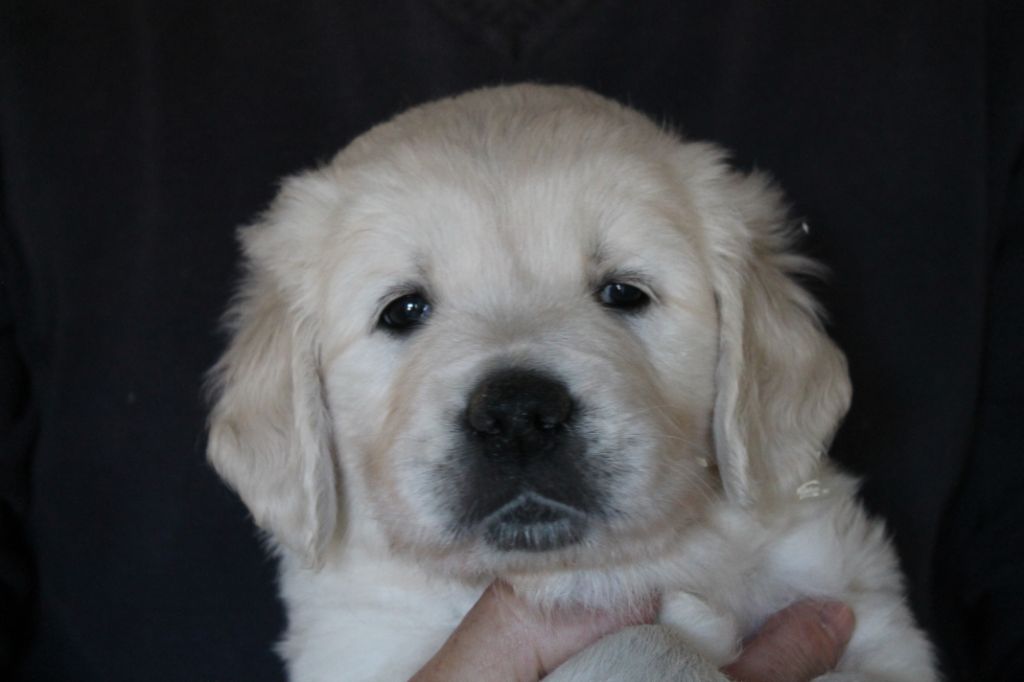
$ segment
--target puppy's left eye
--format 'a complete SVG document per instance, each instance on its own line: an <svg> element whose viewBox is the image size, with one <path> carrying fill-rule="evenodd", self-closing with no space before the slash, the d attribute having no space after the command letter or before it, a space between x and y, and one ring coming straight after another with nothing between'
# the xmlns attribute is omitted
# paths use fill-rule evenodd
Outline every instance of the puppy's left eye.
<svg viewBox="0 0 1024 682"><path fill-rule="evenodd" d="M382 328L397 334L406 334L425 322L432 311L431 305L423 295L414 293L397 298L385 307L379 319L379 323Z"/></svg>
<svg viewBox="0 0 1024 682"><path fill-rule="evenodd" d="M643 291L637 287L619 282L610 282L602 287L598 293L598 300L607 307L630 312L641 309L650 303L650 297Z"/></svg>

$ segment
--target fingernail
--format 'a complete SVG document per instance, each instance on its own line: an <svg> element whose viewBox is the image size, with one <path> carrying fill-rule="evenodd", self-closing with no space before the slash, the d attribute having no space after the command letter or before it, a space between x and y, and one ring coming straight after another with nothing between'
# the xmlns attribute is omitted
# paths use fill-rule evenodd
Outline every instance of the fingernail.
<svg viewBox="0 0 1024 682"><path fill-rule="evenodd" d="M855 617L851 608L842 602L824 602L818 610L819 619L822 626L830 636L838 645L843 646L847 644L851 637L855 626Z"/></svg>

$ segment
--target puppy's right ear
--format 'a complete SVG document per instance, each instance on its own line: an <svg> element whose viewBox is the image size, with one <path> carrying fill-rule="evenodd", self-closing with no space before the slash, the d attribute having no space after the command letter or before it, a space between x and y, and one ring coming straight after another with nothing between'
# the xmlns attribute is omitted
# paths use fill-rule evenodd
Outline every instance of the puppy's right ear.
<svg viewBox="0 0 1024 682"><path fill-rule="evenodd" d="M330 420L324 399L316 348L316 321L309 316L302 316L279 271L287 257L281 234L289 229L273 221L285 201L279 200L277 209L272 209L267 223L244 229L242 235L249 273L227 320L232 336L228 349L210 373L208 386L212 401L207 457L221 476L234 488L252 513L257 524L312 565L320 563L322 551L335 530L337 514L336 469Z"/></svg>

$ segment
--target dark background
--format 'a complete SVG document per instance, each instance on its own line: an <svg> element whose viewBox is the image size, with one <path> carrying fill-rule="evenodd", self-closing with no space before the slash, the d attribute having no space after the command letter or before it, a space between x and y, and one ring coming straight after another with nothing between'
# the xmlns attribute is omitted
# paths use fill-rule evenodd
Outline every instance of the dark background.
<svg viewBox="0 0 1024 682"><path fill-rule="evenodd" d="M411 105L479 85L525 80L582 84L735 151L736 163L775 174L812 230L803 248L828 264L834 275L816 290L831 313L831 330L849 356L855 400L834 452L851 470L869 475L863 491L871 508L887 518L906 569L915 610L939 644L950 680L1017 680L1024 669L1024 534L1021 340L1024 260L1024 35L1018 3L881 0L877 2L396 0L271 2L4 2L0 45L0 619L0 678L43 680L275 680L283 674L270 648L284 621L274 588L274 571L242 506L206 465L201 378L224 344L216 330L237 273L233 229L253 217L273 197L278 177L326 160L359 132Z"/></svg>

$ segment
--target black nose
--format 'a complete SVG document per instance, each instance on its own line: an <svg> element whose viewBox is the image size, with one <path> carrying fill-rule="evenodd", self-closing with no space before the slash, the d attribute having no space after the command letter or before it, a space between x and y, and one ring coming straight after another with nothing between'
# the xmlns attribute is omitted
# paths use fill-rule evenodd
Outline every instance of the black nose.
<svg viewBox="0 0 1024 682"><path fill-rule="evenodd" d="M527 456L544 451L552 446L573 414L574 404L567 387L560 381L536 370L516 369L505 369L490 374L478 384L469 397L466 416L468 423L474 434L486 443L485 451L495 455L508 455Z"/></svg>

